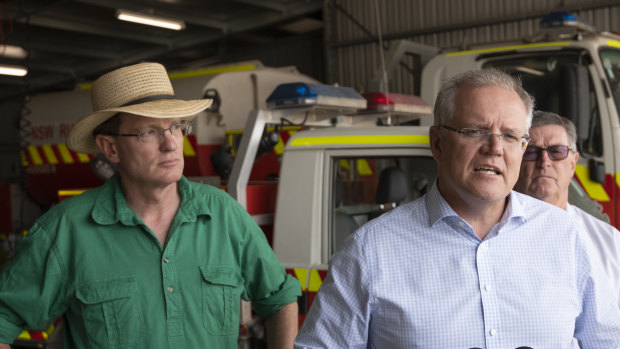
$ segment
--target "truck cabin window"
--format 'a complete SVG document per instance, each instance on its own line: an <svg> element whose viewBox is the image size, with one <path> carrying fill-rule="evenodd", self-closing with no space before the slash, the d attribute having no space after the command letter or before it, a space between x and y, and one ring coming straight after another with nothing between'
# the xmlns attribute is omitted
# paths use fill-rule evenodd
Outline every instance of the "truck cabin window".
<svg viewBox="0 0 620 349"><path fill-rule="evenodd" d="M608 50L601 50L600 55L603 66L605 72L605 76L610 87L614 102L615 102L616 109L620 116L620 50L606 49Z"/></svg>
<svg viewBox="0 0 620 349"><path fill-rule="evenodd" d="M332 164L333 172L332 179L330 224L330 250L332 255L341 246L344 240L360 226L372 219L400 205L418 198L425 194L433 183L437 174L436 164L433 158L428 156L412 156L410 157L375 157L371 158L343 157L334 158Z"/></svg>
<svg viewBox="0 0 620 349"><path fill-rule="evenodd" d="M535 109L553 112L565 117L570 117L569 106L577 99L575 95L577 91L572 82L573 66L585 66L587 60L581 51L571 50L564 51L552 51L548 53L538 53L534 54L528 53L511 55L510 58L500 57L489 57L482 68L496 67L520 78L524 87L535 99ZM579 144L581 152L600 157L603 153L601 128L598 105L591 77L588 72L588 95L586 99L589 103L589 114L587 118L587 133L580 135Z"/></svg>

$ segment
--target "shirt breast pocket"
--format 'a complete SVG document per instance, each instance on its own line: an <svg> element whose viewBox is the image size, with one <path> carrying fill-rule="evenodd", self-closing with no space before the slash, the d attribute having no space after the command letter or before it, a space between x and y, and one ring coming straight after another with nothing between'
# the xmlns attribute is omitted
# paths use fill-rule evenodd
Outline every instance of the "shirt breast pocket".
<svg viewBox="0 0 620 349"><path fill-rule="evenodd" d="M140 339L144 337L144 318L137 294L137 286L134 276L124 276L116 278L92 281L81 284L78 288L76 296L80 302L83 319L89 342L91 348L122 348L137 347Z"/></svg>
<svg viewBox="0 0 620 349"><path fill-rule="evenodd" d="M234 268L227 266L206 266L200 268L203 281L202 288L203 325L208 332L215 335L230 335L239 332L240 299L242 290L242 280L240 276Z"/></svg>

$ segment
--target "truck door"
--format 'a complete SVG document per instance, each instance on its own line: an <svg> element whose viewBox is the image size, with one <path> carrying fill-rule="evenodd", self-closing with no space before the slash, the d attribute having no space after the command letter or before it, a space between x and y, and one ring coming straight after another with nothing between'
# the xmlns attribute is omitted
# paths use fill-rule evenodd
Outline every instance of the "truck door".
<svg viewBox="0 0 620 349"><path fill-rule="evenodd" d="M600 97L605 96L605 102L607 102L607 114L608 122L603 124L607 130L604 130L603 137L609 137L604 141L605 146L611 150L616 167L612 167L606 170L607 173L612 172L605 177L609 177L609 187L613 188L613 195L610 199L615 205L614 215L610 214L612 222L616 227L620 226L620 196L618 195L620 183L620 169L618 169L620 153L620 143L618 131L620 104L620 50L617 49L618 45L618 41L613 41L616 47L605 46L601 47L598 52L604 74L600 81L601 81L603 92ZM603 108L601 108L601 118L603 115ZM606 42L611 45L611 40ZM608 132L611 136L607 136Z"/></svg>

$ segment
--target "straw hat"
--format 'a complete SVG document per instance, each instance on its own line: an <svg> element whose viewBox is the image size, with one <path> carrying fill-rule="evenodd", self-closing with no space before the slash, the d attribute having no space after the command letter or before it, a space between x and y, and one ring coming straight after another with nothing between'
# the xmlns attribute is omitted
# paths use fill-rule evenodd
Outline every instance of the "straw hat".
<svg viewBox="0 0 620 349"><path fill-rule="evenodd" d="M121 112L155 118L181 118L185 120L193 120L197 114L205 109L212 103L212 99L192 100L183 100L175 99L172 86L164 66L157 63L140 63L115 70L100 77L92 84L91 97L94 112L84 117L73 126L67 138L67 146L74 151L84 153L98 153L99 149L92 134L95 128L116 114Z"/></svg>

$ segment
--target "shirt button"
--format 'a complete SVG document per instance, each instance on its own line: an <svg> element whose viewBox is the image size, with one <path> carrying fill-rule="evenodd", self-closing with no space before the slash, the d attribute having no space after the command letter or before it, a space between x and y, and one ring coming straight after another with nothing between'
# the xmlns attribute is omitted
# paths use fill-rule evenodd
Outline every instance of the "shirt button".
<svg viewBox="0 0 620 349"><path fill-rule="evenodd" d="M487 284L486 283L485 287L484 287L486 291L490 291L491 289L491 285Z"/></svg>
<svg viewBox="0 0 620 349"><path fill-rule="evenodd" d="M173 292L173 287L169 286L168 288L167 286L167 291L169 292Z"/></svg>
<svg viewBox="0 0 620 349"><path fill-rule="evenodd" d="M163 260L165 263L169 263L169 259L166 257L164 257Z"/></svg>
<svg viewBox="0 0 620 349"><path fill-rule="evenodd" d="M495 336L497 334L496 330L492 329L491 331L490 329L490 334L491 336Z"/></svg>

